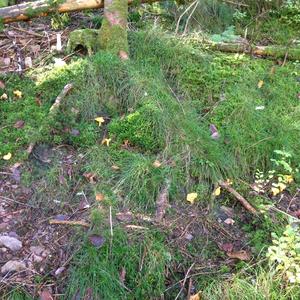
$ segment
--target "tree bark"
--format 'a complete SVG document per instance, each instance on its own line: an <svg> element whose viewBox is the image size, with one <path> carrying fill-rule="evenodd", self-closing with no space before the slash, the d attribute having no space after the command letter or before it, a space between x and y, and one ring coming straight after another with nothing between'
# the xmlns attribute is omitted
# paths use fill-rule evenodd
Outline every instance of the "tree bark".
<svg viewBox="0 0 300 300"><path fill-rule="evenodd" d="M104 18L99 34L99 39L100 49L107 50L115 54L117 54L123 59L128 59L128 48L127 29L128 7L128 2L123 0L104 0Z"/></svg>
<svg viewBox="0 0 300 300"><path fill-rule="evenodd" d="M60 4L54 5L48 0L40 0L33 2L29 2L2 8L0 8L0 23L8 23L22 21L27 21L33 18L39 17L46 16L54 12L63 13L70 12L79 11L87 9L98 9L104 7L104 0L67 0ZM140 3L150 3L160 1L158 0L140 0ZM127 0L127 4L133 4L136 0Z"/></svg>

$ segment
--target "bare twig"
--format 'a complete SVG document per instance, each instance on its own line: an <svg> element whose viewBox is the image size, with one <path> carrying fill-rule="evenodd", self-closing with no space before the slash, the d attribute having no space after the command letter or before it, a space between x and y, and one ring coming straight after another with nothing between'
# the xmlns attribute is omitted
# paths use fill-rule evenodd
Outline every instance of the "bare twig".
<svg viewBox="0 0 300 300"><path fill-rule="evenodd" d="M170 182L168 179L165 185L162 189L157 198L156 203L156 215L155 219L157 222L161 222L165 215L167 207L168 207L168 198L169 192Z"/></svg>
<svg viewBox="0 0 300 300"><path fill-rule="evenodd" d="M85 227L90 227L90 224L89 224L84 221L79 221L63 220L55 220L51 219L53 220L49 220L49 224L52 225L77 225Z"/></svg>
<svg viewBox="0 0 300 300"><path fill-rule="evenodd" d="M62 101L66 96L72 89L73 88L73 84L71 83L65 86L61 92L57 97L54 103L51 107L50 110L50 114L54 114L58 109L60 106Z"/></svg>
<svg viewBox="0 0 300 300"><path fill-rule="evenodd" d="M183 281L182 286L180 290L175 299L176 300L178 299L184 288L186 281L188 278L188 276L190 272L195 264L194 262L189 268L186 273L185 276L184 280Z"/></svg>
<svg viewBox="0 0 300 300"><path fill-rule="evenodd" d="M223 181L221 181L220 180L219 185L233 195L244 207L245 208L250 212L254 214L258 213L257 212L255 208L240 194L236 191L227 183Z"/></svg>

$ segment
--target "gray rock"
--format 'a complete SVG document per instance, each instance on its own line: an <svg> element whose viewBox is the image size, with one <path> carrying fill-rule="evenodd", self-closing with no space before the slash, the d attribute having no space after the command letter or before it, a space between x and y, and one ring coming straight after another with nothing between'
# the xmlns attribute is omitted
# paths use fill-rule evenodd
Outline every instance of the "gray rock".
<svg viewBox="0 0 300 300"><path fill-rule="evenodd" d="M2 274L5 274L9 272L18 272L22 271L26 269L26 266L24 262L16 261L10 260L12 261L8 261L5 265L2 266L1 271Z"/></svg>
<svg viewBox="0 0 300 300"><path fill-rule="evenodd" d="M18 238L7 236L0 236L0 246L4 246L8 248L12 251L19 251L22 247L22 242L17 239Z"/></svg>

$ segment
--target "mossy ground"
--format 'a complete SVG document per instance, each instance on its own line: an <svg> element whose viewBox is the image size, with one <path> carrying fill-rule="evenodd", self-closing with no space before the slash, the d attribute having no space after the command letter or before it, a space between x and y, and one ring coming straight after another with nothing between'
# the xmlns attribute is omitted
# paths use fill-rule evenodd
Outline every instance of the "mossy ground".
<svg viewBox="0 0 300 300"><path fill-rule="evenodd" d="M68 144L84 155L84 162L77 165L76 178L89 198L93 200L96 193L103 193L106 197L101 214L96 208L92 217L94 229L105 237L107 242L102 248L96 249L90 245L86 237L81 240L82 247L74 257L67 286L65 299L70 299L79 291L82 296L90 287L95 298L114 299L158 299L162 293L169 299L174 299L180 290L180 285L166 292L169 278L175 283L182 278L173 266L189 267L193 262L178 254L166 238L166 233L154 226L139 233L129 231L118 225L114 225L114 236L111 245L109 223L107 219L108 207L112 206L113 214L120 209L127 208L137 213L153 214L155 210L155 201L166 180L170 181L170 204L188 206L185 199L187 193L197 191L201 197L198 207L207 205L216 181L230 177L238 189L237 179L252 180L256 169L269 170L273 150L284 149L293 154L294 163L298 164L300 157L298 142L300 137L299 116L299 63L288 62L282 67L272 61L252 58L248 56L213 53L201 48L194 40L185 39L179 40L156 31L129 34L131 61L122 62L114 55L103 52L89 58L75 60L65 67L48 70L36 70L22 79L15 76L1 78L7 86L0 92L8 95L8 100L1 100L0 123L0 156L12 152L12 159L8 161L1 160L1 166L8 166L25 158L27 145L32 141L55 145ZM241 278L219 286L212 292L213 280L204 274L205 280L195 278L195 289L203 291L203 299L221 299L221 293L230 286L231 299L239 299L241 288L249 287L248 300L257 292L252 282L253 274L243 274ZM22 178L28 183L46 175L46 189L36 190L34 201L41 201L45 204L50 193L65 201L71 201L72 181L64 189L60 188L57 161L43 174L28 173ZM278 231L272 222L254 218L245 230L258 254L269 240L271 231ZM208 260L222 255L214 242L203 247L202 237L197 237L189 246L190 255ZM72 81L74 89L65 99L57 116L48 123L49 108L63 87ZM94 173L99 180L93 185L79 180L85 172ZM272 286L270 279L261 285L269 292L283 293L278 285ZM221 137L216 140L211 138L210 124L215 124ZM119 273L123 266L126 270L125 283L120 282ZM12 127L18 119L25 122L24 127L19 129ZM104 125L98 126L94 119L100 116L105 119ZM12 93L17 90L22 91L22 98L18 99ZM108 146L101 143L104 138L112 139ZM265 290L261 290L257 299L264 299ZM213 272L227 273L225 266ZM250 227L256 228L258 222L260 230L254 233ZM158 167L153 164L156 159L162 164ZM257 86L262 79L263 86ZM271 295L268 299L278 299Z"/></svg>

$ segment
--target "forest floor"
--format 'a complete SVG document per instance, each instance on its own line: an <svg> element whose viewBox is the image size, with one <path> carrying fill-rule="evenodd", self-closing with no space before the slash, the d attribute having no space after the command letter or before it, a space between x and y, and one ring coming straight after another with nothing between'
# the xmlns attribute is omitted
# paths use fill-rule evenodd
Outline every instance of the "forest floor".
<svg viewBox="0 0 300 300"><path fill-rule="evenodd" d="M2 299L261 299L300 299L300 286L287 284L287 274L278 273L268 262L266 254L275 234L281 237L287 224L297 224L300 216L299 160L300 63L285 58L273 60L239 54L226 54L206 49L196 35L181 37L155 29L129 32L130 60L122 63L115 56L102 52L87 58L82 48L71 54L56 51L57 34L61 33L63 50L70 30L80 27L94 27L89 15L77 14L75 20L65 30L51 29L50 19L24 24L7 25L1 34L0 81L0 287ZM223 188L220 181L225 181L245 198L258 212L254 214L243 207L235 194ZM63 99L56 115L48 113L56 98L68 83L74 86Z"/></svg>

